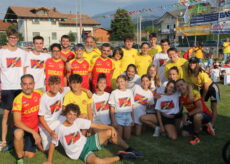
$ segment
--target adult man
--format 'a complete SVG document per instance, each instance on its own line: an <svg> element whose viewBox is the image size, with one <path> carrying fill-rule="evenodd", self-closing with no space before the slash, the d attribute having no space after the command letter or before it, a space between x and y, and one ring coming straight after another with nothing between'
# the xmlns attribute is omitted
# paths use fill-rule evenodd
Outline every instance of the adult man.
<svg viewBox="0 0 230 164"><path fill-rule="evenodd" d="M40 143L41 139L38 133L38 115L40 99L42 92L39 90L34 90L35 83L34 80L33 76L29 74L26 74L21 77L21 82L22 92L14 99L12 111L13 112L14 128L13 126L14 141L14 145L17 156L17 163L22 164L24 163L24 157L26 157L31 158L35 156L36 149L36 145Z"/></svg>
<svg viewBox="0 0 230 164"><path fill-rule="evenodd" d="M2 89L2 96L1 94L2 100L2 108L4 109L2 123L2 148L6 146L6 140L7 132L8 124L7 126L8 118L9 114L12 108L12 104L15 97L21 92L20 81L20 77L24 74L23 69L25 63L26 53L26 52L16 46L19 38L19 35L17 31L13 29L7 31L7 38L8 42L6 46L2 49L0 51L0 62Z"/></svg>
<svg viewBox="0 0 230 164"><path fill-rule="evenodd" d="M70 37L67 35L63 35L61 38L61 47L62 45L61 55L64 61L67 61L65 60L69 61L74 58L75 55L73 54L75 53L70 50L70 46L71 42L70 41Z"/></svg>
<svg viewBox="0 0 230 164"><path fill-rule="evenodd" d="M150 56L151 55L153 57L156 55L154 54L160 53L162 50L160 45L157 45L157 37L156 33L151 33L149 36L149 40L151 44L151 46L148 52Z"/></svg>
<svg viewBox="0 0 230 164"><path fill-rule="evenodd" d="M178 55L178 52L176 48L169 48L167 52L168 54L168 56L170 60L165 66L165 77L168 78L168 72L170 69L171 68L175 66L178 68L179 72L179 77L177 78L182 79L186 78L183 76L186 75L182 72L187 69L184 68L186 67L188 63L186 59L182 58L181 59Z"/></svg>
<svg viewBox="0 0 230 164"><path fill-rule="evenodd" d="M169 40L165 39L166 40L161 40L161 44L162 52L156 54L154 58L153 63L158 69L159 77L160 75L161 82L165 82L167 80L165 76L164 69L165 71L165 66L169 60L168 53L167 55L167 51L170 47L170 43Z"/></svg>
<svg viewBox="0 0 230 164"><path fill-rule="evenodd" d="M34 50L29 52L26 58L25 67L25 73L27 74L31 74L34 78L36 82L35 87L35 89L39 89L43 91L45 91L45 71L44 73L45 64L46 60L51 57L50 54L44 53L43 54L44 38L40 36L35 36L33 39Z"/></svg>
<svg viewBox="0 0 230 164"><path fill-rule="evenodd" d="M227 37L226 42L223 43L224 51L224 60L223 58L224 63L225 63L227 59L230 55L230 41L229 43L230 39L228 38Z"/></svg>
<svg viewBox="0 0 230 164"><path fill-rule="evenodd" d="M96 44L95 39L91 36L87 36L85 40L85 52L83 53L83 57L89 62L91 63L93 59L94 59L100 56L101 55L101 51L97 48L96 49Z"/></svg>

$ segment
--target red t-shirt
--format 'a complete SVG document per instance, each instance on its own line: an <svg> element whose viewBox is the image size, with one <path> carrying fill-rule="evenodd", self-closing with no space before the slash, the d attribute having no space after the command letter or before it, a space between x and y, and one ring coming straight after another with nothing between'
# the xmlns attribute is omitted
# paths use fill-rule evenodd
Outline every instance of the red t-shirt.
<svg viewBox="0 0 230 164"><path fill-rule="evenodd" d="M31 96L25 95L22 91L14 100L13 105L12 112L20 112L21 114L21 121L27 126L32 129L33 129L38 132L38 125L39 121L38 119L38 115L40 100L42 93L42 92L38 90L34 90Z"/></svg>
<svg viewBox="0 0 230 164"><path fill-rule="evenodd" d="M195 104L197 101L201 101L203 110L203 114L204 113L211 115L212 115L212 113L205 104L203 99L202 98L200 94L197 90L193 90L192 93L194 101L193 102L189 102L188 100L188 96L181 96L180 98L180 102L187 110L189 112L195 109L196 108Z"/></svg>
<svg viewBox="0 0 230 164"><path fill-rule="evenodd" d="M63 51L62 49L61 54L62 56L66 58L66 59L70 61L70 60L74 58L75 56L74 52L70 50L68 51Z"/></svg>
<svg viewBox="0 0 230 164"><path fill-rule="evenodd" d="M74 59L69 62L71 66L71 74L77 74L81 75L83 79L81 87L82 86L84 88L89 89L89 74L91 71L90 65L88 61L87 60L79 61L75 59Z"/></svg>
<svg viewBox="0 0 230 164"><path fill-rule="evenodd" d="M93 67L92 72L92 78L93 90L96 91L96 87L98 76L100 73L104 73L106 76L107 87L106 87L105 91L107 92L111 92L112 90L111 84L112 74L114 70L114 66L113 61L109 58L103 59L102 57L98 57L100 58L95 59L92 64Z"/></svg>
<svg viewBox="0 0 230 164"><path fill-rule="evenodd" d="M48 81L49 77L52 76L56 76L60 77L61 81L61 86L64 87L65 85L64 79L65 65L64 61L63 61L60 59L56 60L52 58L50 58L46 61L45 66L46 82L46 90L49 90Z"/></svg>

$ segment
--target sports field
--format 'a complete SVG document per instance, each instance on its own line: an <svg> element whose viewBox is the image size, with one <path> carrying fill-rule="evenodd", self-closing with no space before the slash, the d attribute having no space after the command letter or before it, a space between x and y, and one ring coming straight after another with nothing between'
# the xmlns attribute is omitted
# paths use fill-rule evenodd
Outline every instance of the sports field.
<svg viewBox="0 0 230 164"><path fill-rule="evenodd" d="M219 110L216 125L216 136L212 137L204 133L200 134L201 140L200 144L193 146L189 145L188 142L189 138L184 138L180 137L176 141L172 141L164 137L155 138L151 136L153 132L149 130L145 132L142 136L138 137L134 136L129 140L127 142L134 148L145 153L145 157L139 159L128 161L122 161L117 163L122 164L185 164L219 164L223 163L221 154L222 152L222 148L226 141L230 139L230 86L219 85L221 92L221 101L218 106ZM75 161L71 160L65 156L62 149L58 148L59 149L55 151L53 164L82 164L83 162L79 160ZM0 164L12 164L16 163L15 155L14 152L0 152ZM111 156L115 155L120 148L116 146L112 145L108 145L105 149L96 153L100 157L104 157ZM27 159L25 164L40 164L46 161L46 155L40 152L38 152L36 157L32 159Z"/></svg>

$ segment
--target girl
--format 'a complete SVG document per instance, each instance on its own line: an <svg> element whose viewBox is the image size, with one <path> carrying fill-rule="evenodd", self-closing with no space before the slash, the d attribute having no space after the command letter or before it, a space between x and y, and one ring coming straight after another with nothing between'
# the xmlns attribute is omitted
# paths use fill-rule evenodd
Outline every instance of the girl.
<svg viewBox="0 0 230 164"><path fill-rule="evenodd" d="M148 53L150 45L146 42L142 43L142 44L140 48L141 48L141 54L136 57L135 61L138 71L138 75L141 76L147 73L147 68L148 70L149 64L150 66L152 62L152 58Z"/></svg>
<svg viewBox="0 0 230 164"><path fill-rule="evenodd" d="M126 75L127 77L127 89L132 89L136 84L140 85L141 84L141 80L139 75L137 73L137 69L135 65L134 64L130 64L130 66L129 64L125 73L122 75Z"/></svg>
<svg viewBox="0 0 230 164"><path fill-rule="evenodd" d="M112 88L113 90L116 89L116 80L118 76L122 73L121 70L121 60L123 56L123 52L121 48L118 48L114 50L113 54L113 58L114 68L115 68L113 73L112 80Z"/></svg>
<svg viewBox="0 0 230 164"><path fill-rule="evenodd" d="M143 75L141 78L141 86L137 85L133 88L134 96L134 115L135 131L136 136L141 135L142 125L142 121L141 123L140 118L141 116L146 114L146 110L147 106L153 106L154 102L153 95L151 91L149 89L151 84L150 77L146 76L148 75Z"/></svg>
<svg viewBox="0 0 230 164"><path fill-rule="evenodd" d="M108 125L111 125L111 122L109 114L109 109L110 107L108 103L109 98L110 94L106 92L105 93L106 83L106 75L102 73L103 74L99 74L97 82L97 92L93 94L93 104L92 102L93 108L94 117L93 119L95 123L100 123Z"/></svg>
<svg viewBox="0 0 230 164"><path fill-rule="evenodd" d="M221 101L220 100L220 92L218 87L217 84L214 83L208 75L207 73L206 73L200 68L198 59L193 57L193 58L190 59L189 62L187 73L188 81L192 84L199 90L201 94L203 99L207 102L210 97L211 103L211 108L213 113L213 117L212 124L214 125L217 115L217 102Z"/></svg>
<svg viewBox="0 0 230 164"><path fill-rule="evenodd" d="M193 139L188 142L193 145L194 145L200 142L200 137L199 139L198 135L202 128L202 124L206 126L206 129L209 134L213 136L215 135L215 132L213 128L212 129L212 124L210 123L212 119L212 114L208 108L205 104L200 94L197 90L193 90L183 79L179 79L176 83L177 90L181 93L180 99L179 99L181 104L187 109L188 113L184 115L184 125L182 133L183 136L187 136L191 134L193 135ZM188 121L186 120L190 120L190 124L186 123Z"/></svg>
<svg viewBox="0 0 230 164"><path fill-rule="evenodd" d="M166 132L169 138L173 140L177 139L177 135L175 123L175 118L176 114L178 114L180 110L179 105L179 95L177 91L176 93L176 88L175 81L169 81L166 86L165 91L165 95L161 95L161 98L158 99L156 104L155 108L157 111L157 118L159 122L161 134Z"/></svg>
<svg viewBox="0 0 230 164"><path fill-rule="evenodd" d="M117 79L117 83L118 89L112 91L109 101L109 103L111 106L110 110L111 116L112 125L118 130L118 134L123 138L125 139L129 139L131 136L131 127L133 124L133 105L134 103L133 94L131 90L127 89L127 77L123 75L119 75Z"/></svg>

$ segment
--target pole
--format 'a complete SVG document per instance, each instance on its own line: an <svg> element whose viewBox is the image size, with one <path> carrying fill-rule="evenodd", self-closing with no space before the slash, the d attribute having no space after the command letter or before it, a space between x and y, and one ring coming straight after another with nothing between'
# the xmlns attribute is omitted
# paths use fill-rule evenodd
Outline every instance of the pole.
<svg viewBox="0 0 230 164"><path fill-rule="evenodd" d="M138 42L138 37L139 39L138 33L139 35L138 28L138 15L137 18L137 34L136 32L137 44Z"/></svg>
<svg viewBox="0 0 230 164"><path fill-rule="evenodd" d="M75 41L79 42L78 41L78 33L77 35L78 31L78 27L77 23L78 17L78 3L76 3L76 37ZM78 1L79 0L75 1L78 2Z"/></svg>
<svg viewBox="0 0 230 164"><path fill-rule="evenodd" d="M195 34L195 43L194 43L196 47L197 45L197 36Z"/></svg>
<svg viewBox="0 0 230 164"><path fill-rule="evenodd" d="M80 23L80 44L82 41L82 20L81 9L82 5L81 7L82 3L81 5L81 0L79 0L79 11L80 17L79 15L80 19L79 21Z"/></svg>
<svg viewBox="0 0 230 164"><path fill-rule="evenodd" d="M139 23L140 27L140 37L139 42L140 40L139 44L141 44L142 38L142 28L141 30L142 26L142 16L140 16L140 25Z"/></svg>

